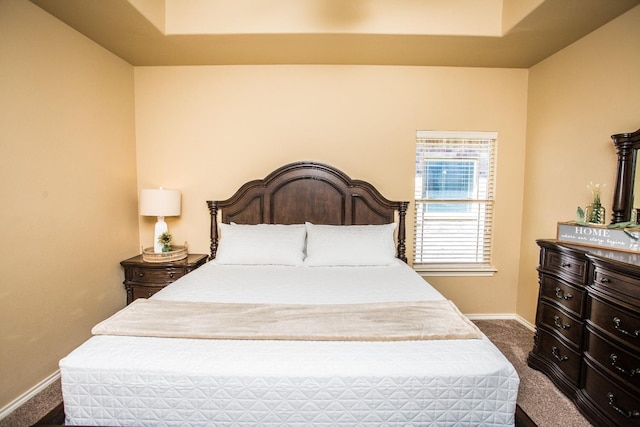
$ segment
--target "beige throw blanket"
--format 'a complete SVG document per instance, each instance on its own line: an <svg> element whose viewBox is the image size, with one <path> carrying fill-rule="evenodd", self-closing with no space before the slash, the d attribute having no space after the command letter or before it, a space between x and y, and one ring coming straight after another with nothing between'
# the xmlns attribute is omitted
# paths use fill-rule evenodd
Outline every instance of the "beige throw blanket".
<svg viewBox="0 0 640 427"><path fill-rule="evenodd" d="M448 339L469 339L482 337L479 329L471 322L449 301L429 301L323 305L210 303L137 299L130 305L94 327L92 331L94 335L115 335L215 339L288 340L383 341Z"/></svg>

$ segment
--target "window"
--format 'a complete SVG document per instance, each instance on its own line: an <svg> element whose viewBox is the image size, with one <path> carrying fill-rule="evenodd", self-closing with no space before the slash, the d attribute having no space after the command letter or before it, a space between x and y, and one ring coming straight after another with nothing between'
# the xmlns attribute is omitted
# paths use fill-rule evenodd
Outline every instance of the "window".
<svg viewBox="0 0 640 427"><path fill-rule="evenodd" d="M495 163L497 132L446 132L418 131L416 141L415 200L415 225L414 268L419 271L440 272L493 272L491 265L492 218L494 199Z"/></svg>

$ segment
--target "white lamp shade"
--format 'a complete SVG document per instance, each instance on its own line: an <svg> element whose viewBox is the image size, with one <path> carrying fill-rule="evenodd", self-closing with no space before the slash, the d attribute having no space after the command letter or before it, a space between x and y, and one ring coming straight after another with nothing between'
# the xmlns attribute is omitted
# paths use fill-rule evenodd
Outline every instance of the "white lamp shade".
<svg viewBox="0 0 640 427"><path fill-rule="evenodd" d="M179 216L181 212L181 194L179 190L165 189L162 188L158 189L142 189L140 193L139 208L139 214L143 216L155 216L159 217L174 216Z"/></svg>

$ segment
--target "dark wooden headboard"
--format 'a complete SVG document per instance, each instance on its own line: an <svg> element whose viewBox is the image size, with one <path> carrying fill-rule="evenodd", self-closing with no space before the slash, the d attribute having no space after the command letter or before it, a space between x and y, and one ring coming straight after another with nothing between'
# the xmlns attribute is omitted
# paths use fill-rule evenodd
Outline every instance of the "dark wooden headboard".
<svg viewBox="0 0 640 427"><path fill-rule="evenodd" d="M313 162L297 162L283 166L272 172L263 179L248 182L240 187L231 198L221 201L207 201L211 217L210 246L211 258L215 258L218 245L218 210L220 210L222 223L255 224L299 224L310 222L315 224L346 225L387 224L397 220L397 257L406 263L405 228L405 220L408 202L389 201L372 184L359 180L353 180L341 171L329 165Z"/></svg>

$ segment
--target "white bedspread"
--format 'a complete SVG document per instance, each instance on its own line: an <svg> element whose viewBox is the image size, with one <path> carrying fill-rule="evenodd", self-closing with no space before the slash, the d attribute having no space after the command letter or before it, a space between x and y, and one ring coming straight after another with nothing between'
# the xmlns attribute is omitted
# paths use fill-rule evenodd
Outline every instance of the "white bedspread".
<svg viewBox="0 0 640 427"><path fill-rule="evenodd" d="M60 361L67 425L183 425L240 426L249 425L332 426L367 425L408 426L513 425L519 379L512 366L486 337L476 340L373 342L217 340L95 336ZM153 298L188 301L323 304L425 300L442 300L442 296L405 265L386 267L321 268L317 267L244 267L220 266L210 263L189 274L157 294Z"/></svg>

